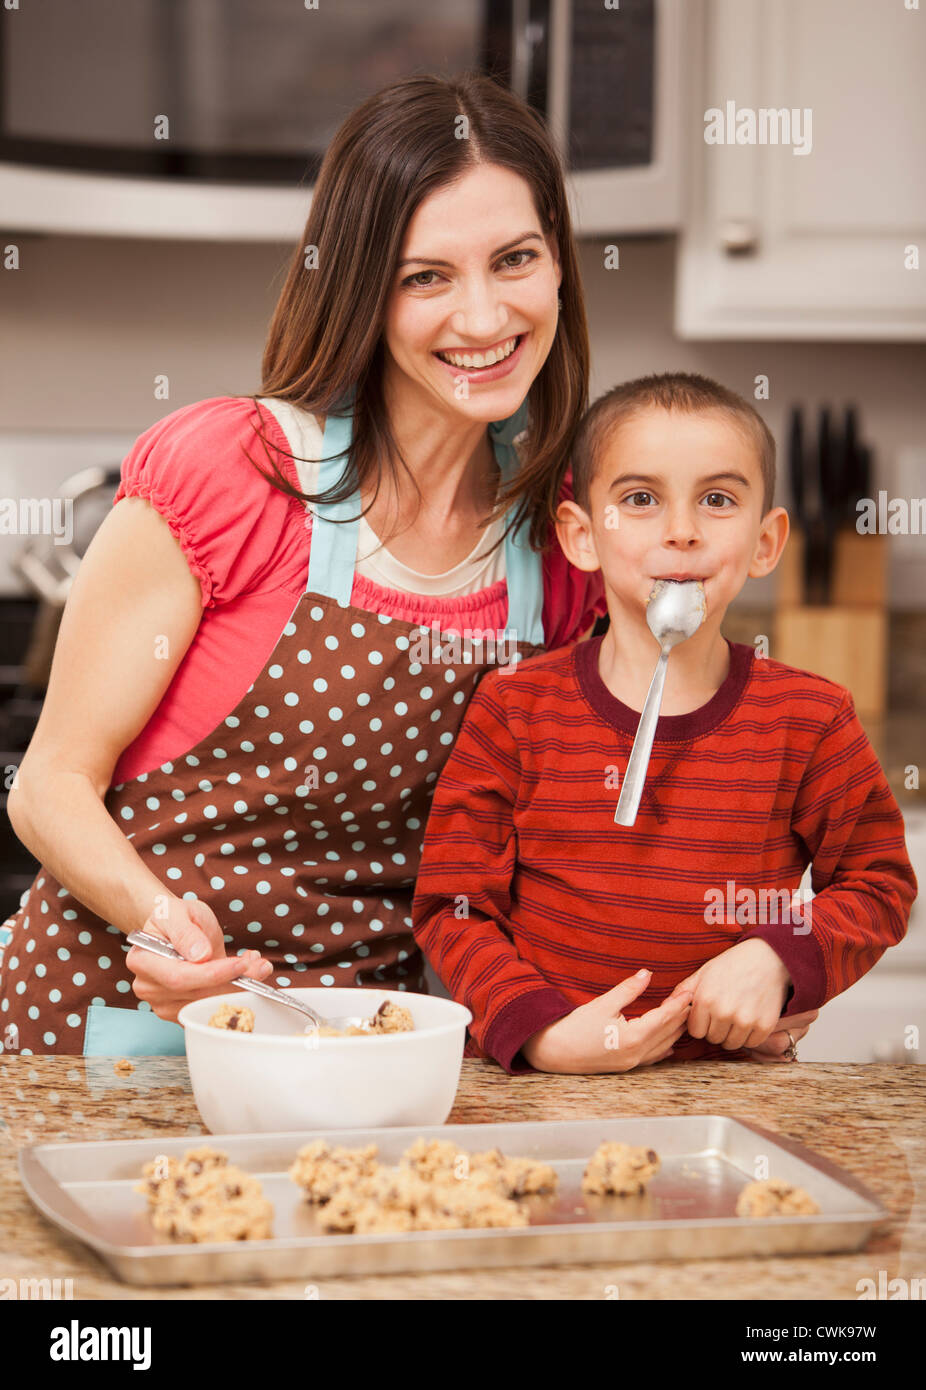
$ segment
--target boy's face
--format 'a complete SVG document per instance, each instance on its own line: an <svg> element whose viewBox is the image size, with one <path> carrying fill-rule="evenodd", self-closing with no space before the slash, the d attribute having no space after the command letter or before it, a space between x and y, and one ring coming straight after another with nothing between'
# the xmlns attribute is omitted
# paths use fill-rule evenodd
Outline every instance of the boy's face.
<svg viewBox="0 0 926 1390"><path fill-rule="evenodd" d="M725 609L749 578L767 574L775 567L788 534L787 512L777 507L762 516L763 482L756 446L720 412L670 412L653 408L635 414L612 433L590 488L590 511L587 515L575 504L563 503L558 511L560 541L570 560L584 570L602 569L613 622L617 612L642 614L656 579L702 579L709 619L719 623Z"/></svg>

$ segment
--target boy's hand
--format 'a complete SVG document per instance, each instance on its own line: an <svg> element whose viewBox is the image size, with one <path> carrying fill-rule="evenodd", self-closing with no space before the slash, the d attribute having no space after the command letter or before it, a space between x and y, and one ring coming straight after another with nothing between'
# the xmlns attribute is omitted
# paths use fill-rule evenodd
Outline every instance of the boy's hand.
<svg viewBox="0 0 926 1390"><path fill-rule="evenodd" d="M791 977L786 967L773 948L760 938L750 938L731 947L706 963L675 987L680 994L693 989L694 995L687 1025L688 1034L733 1051L745 1047L756 1048L764 1044L779 1022Z"/></svg>
<svg viewBox="0 0 926 1390"><path fill-rule="evenodd" d="M576 1074L590 1074L626 1071L641 1065L650 1065L671 1055L671 1047L685 1029L692 992L679 987L663 1004L632 1020L623 1019L620 1012L648 987L651 971L643 971L622 981L608 992L578 1007L565 1017L535 1033L522 1045L521 1052L530 1064L540 1071Z"/></svg>

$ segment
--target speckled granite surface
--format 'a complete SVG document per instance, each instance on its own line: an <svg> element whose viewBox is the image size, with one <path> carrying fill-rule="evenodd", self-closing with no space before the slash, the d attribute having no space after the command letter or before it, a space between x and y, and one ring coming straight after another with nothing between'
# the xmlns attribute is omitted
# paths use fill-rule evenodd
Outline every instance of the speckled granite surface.
<svg viewBox="0 0 926 1390"><path fill-rule="evenodd" d="M667 1064L621 1075L593 1077L535 1075L510 1078L492 1063L467 1059L449 1123L580 1119L654 1114L719 1113L743 1118L802 1142L861 1178L892 1214L892 1220L873 1235L864 1251L852 1254L627 1264L608 1263L326 1279L317 1281L317 1296L325 1300L605 1299L618 1293L619 1299L858 1299L858 1279L926 1278L926 1069L916 1065L760 1064L741 1063ZM147 1290L121 1285L90 1250L60 1232L36 1211L19 1183L15 1153L26 1144L205 1133L191 1094L186 1063L183 1058L140 1058L129 1077L116 1076L110 1059L0 1055L0 1278L72 1278L75 1299L165 1298L305 1299L303 1281Z"/></svg>

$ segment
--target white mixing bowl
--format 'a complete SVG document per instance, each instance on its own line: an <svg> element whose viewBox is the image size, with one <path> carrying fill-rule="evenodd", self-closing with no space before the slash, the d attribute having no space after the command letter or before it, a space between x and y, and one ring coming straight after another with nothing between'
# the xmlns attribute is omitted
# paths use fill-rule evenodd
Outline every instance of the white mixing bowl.
<svg viewBox="0 0 926 1390"><path fill-rule="evenodd" d="M473 1019L468 1008L445 998L401 991L328 987L285 989L325 1016L372 1015L383 1001L390 1000L410 1010L415 1027L412 1032L366 1036L321 1037L303 1032L309 1020L273 1001L239 990L190 1002L179 1011L195 1102L206 1125L213 1134L281 1131L285 1130L443 1124L450 1112L458 1085L467 1026ZM253 1034L209 1027L208 1021L223 1003L248 1006L256 1016Z"/></svg>

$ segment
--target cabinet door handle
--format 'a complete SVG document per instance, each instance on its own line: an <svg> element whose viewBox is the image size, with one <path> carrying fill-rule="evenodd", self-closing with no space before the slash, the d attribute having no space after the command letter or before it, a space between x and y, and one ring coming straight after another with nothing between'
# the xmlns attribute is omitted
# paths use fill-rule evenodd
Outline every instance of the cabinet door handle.
<svg viewBox="0 0 926 1390"><path fill-rule="evenodd" d="M721 245L725 253L730 256L752 255L757 253L760 243L758 226L754 220L730 218L722 224L720 235Z"/></svg>

